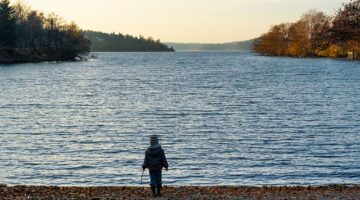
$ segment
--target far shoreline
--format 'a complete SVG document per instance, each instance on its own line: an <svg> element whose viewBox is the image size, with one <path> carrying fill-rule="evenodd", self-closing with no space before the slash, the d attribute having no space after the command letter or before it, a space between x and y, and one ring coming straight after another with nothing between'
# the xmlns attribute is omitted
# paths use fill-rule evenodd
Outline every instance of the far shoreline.
<svg viewBox="0 0 360 200"><path fill-rule="evenodd" d="M61 58L49 56L40 57L36 55L30 55L31 59L18 59L16 60L0 54L0 65L4 66L8 65L25 64L31 64L44 63L48 62L51 63L74 62L80 62L87 61L93 59L98 59L97 54L100 53L155 53L153 54L160 53L247 53L252 54L255 56L269 58L287 58L296 60L297 59L327 59L337 61L344 61L357 62L360 60L354 60L343 57L338 57L316 56L309 56L301 57L287 56L265 55L256 52L250 51L219 51L208 50L190 51L186 50L182 51L182 50L178 51L174 50L175 51L92 51L88 52L86 56L82 55L77 55L70 58Z"/></svg>

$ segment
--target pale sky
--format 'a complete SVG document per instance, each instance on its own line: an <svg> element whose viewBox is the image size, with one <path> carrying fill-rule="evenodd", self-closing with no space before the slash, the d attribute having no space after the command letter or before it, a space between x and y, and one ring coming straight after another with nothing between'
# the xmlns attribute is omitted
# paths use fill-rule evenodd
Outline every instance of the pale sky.
<svg viewBox="0 0 360 200"><path fill-rule="evenodd" d="M341 7L341 4L350 0L24 0L33 8L47 13L54 12L68 21L73 21L79 25L82 29L88 29L106 32L119 32L136 36L142 35L147 37L151 36L164 42L191 42L214 43L237 41L255 38L268 30L271 25L277 24L283 22L292 22L297 20L305 12L311 9L323 11L328 14L334 14L337 9Z"/></svg>

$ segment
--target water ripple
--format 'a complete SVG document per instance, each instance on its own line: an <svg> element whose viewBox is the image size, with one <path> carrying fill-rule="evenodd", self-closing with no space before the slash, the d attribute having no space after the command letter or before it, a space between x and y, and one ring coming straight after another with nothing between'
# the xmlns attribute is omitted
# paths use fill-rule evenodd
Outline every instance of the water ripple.
<svg viewBox="0 0 360 200"><path fill-rule="evenodd" d="M342 60L320 59L299 59L264 57L246 53L230 52L180 53L99 53L99 59L86 62L44 63L0 66L0 143L0 177L3 184L78 185L139 185L144 151L148 144L148 136L159 133L170 163L170 172L164 172L164 183L172 185L310 185L337 183L360 184L360 94L359 63Z"/></svg>

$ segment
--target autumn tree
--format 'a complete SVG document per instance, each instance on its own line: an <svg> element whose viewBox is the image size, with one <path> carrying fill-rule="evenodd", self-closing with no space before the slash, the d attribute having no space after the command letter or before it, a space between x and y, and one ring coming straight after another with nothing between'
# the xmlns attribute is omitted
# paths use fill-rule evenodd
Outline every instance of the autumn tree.
<svg viewBox="0 0 360 200"><path fill-rule="evenodd" d="M300 57L304 57L308 54L310 49L309 30L306 21L302 20L299 21L291 25L289 29L289 43L288 47L286 51L286 55Z"/></svg>
<svg viewBox="0 0 360 200"><path fill-rule="evenodd" d="M66 56L73 57L82 52L86 52L90 51L90 41L86 39L85 38L83 34L75 23L71 23L65 27L64 35L62 43L64 54Z"/></svg>
<svg viewBox="0 0 360 200"><path fill-rule="evenodd" d="M333 28L332 26L333 33L332 38L332 42L337 43L343 46L345 50L360 50L360 0L352 0L348 3L343 5L343 6L337 13L333 21Z"/></svg>
<svg viewBox="0 0 360 200"><path fill-rule="evenodd" d="M29 5L24 2L26 1L18 0L13 4L14 13L13 15L16 21L16 32L17 38L16 47L19 48L28 48L30 43L28 39L29 39L28 34L29 27L27 27L27 20L28 16L31 11L31 9Z"/></svg>
<svg viewBox="0 0 360 200"><path fill-rule="evenodd" d="M329 43L328 45L329 32L331 24L331 17L327 16L325 13L314 10L309 11L303 15L299 21L300 22L304 23L305 26L303 30L304 34L306 34L308 44L308 48L306 54L312 56L317 55L317 52L328 47Z"/></svg>
<svg viewBox="0 0 360 200"><path fill-rule="evenodd" d="M319 55L321 51L323 51L327 49L331 44L329 40L329 39L331 35L331 17L327 15L322 12L313 12L313 14L307 16L311 19L308 21L311 23L310 28L310 44L311 50L313 55Z"/></svg>
<svg viewBox="0 0 360 200"><path fill-rule="evenodd" d="M257 52L267 55L274 56L282 56L286 55L287 47L288 49L289 37L289 28L292 24L284 23L282 24L273 26L268 33L264 34L259 38L255 41L253 49Z"/></svg>
<svg viewBox="0 0 360 200"><path fill-rule="evenodd" d="M301 19L285 28L284 26L278 25L271 28L269 32L264 34L255 41L253 49L256 52L266 55L302 57L311 56L325 56L338 57L345 56L348 51L356 51L360 50L360 0L352 0L341 8L337 13L335 17L328 16L322 12L312 10L304 14Z"/></svg>
<svg viewBox="0 0 360 200"><path fill-rule="evenodd" d="M289 32L290 42L288 50L288 55L293 56L305 57L306 56L316 56L322 50L327 48L328 46L327 38L329 37L330 22L331 18L327 16L322 12L319 12L314 10L310 10L310 11L304 14L299 21L295 23L290 27Z"/></svg>
<svg viewBox="0 0 360 200"><path fill-rule="evenodd" d="M50 13L45 20L44 25L45 23L45 29L47 33L47 47L49 50L53 50L57 51L61 46L62 38L64 34L62 31L64 24L63 19L54 13Z"/></svg>
<svg viewBox="0 0 360 200"><path fill-rule="evenodd" d="M25 1L21 0L16 0L12 7L13 7L14 14L13 15L16 20L16 23L19 24L25 21L26 21L28 15L31 11L31 8Z"/></svg>

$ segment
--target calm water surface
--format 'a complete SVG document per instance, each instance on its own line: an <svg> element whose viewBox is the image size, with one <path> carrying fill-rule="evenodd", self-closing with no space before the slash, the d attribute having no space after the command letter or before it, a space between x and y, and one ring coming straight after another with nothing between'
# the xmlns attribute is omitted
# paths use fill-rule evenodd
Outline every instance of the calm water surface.
<svg viewBox="0 0 360 200"><path fill-rule="evenodd" d="M151 134L159 134L171 167L169 172L164 173L165 185L266 185L304 185L311 184L318 185L334 183L360 184L360 63L343 60L274 58L257 56L247 53L209 53L180 53L98 53L98 59L85 62L26 64L6 66L0 64L0 183L10 184L83 185L140 185L142 159Z"/></svg>

